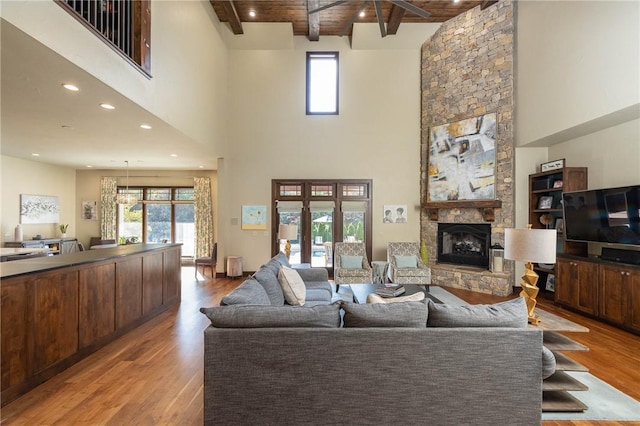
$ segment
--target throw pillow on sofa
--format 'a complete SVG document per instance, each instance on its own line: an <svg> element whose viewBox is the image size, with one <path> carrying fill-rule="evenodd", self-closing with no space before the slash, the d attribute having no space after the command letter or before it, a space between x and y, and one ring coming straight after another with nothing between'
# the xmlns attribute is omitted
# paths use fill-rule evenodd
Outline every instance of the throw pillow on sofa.
<svg viewBox="0 0 640 426"><path fill-rule="evenodd" d="M370 304L381 303L397 303L409 301L421 301L425 299L425 295L424 292L418 292L413 294L405 296L389 297L383 297L375 293L372 293L367 296L366 303Z"/></svg>
<svg viewBox="0 0 640 426"><path fill-rule="evenodd" d="M394 259L395 261L396 267L401 269L408 268L417 268L417 259L415 255L408 256L394 255Z"/></svg>
<svg viewBox="0 0 640 426"><path fill-rule="evenodd" d="M428 313L427 304L422 301L409 301L398 303L358 304L347 302L342 302L342 308L344 311L344 327L393 327L422 328L426 327Z"/></svg>
<svg viewBox="0 0 640 426"><path fill-rule="evenodd" d="M427 327L500 327L523 328L527 327L527 323L528 314L525 300L521 296L511 300L490 305L471 305L457 306L433 303L430 299L428 302L429 308L429 315L427 323Z"/></svg>
<svg viewBox="0 0 640 426"><path fill-rule="evenodd" d="M340 267L347 269L362 269L363 256L358 256L340 255Z"/></svg>
<svg viewBox="0 0 640 426"><path fill-rule="evenodd" d="M305 327L336 328L340 326L340 304L330 304L311 307L285 306L264 306L248 305L220 306L201 308L200 311L208 317L212 326L219 328L242 328Z"/></svg>
<svg viewBox="0 0 640 426"><path fill-rule="evenodd" d="M296 270L288 267L282 266L279 271L278 276L278 280L282 288L285 300L291 305L296 306L300 306L304 305L306 296L306 288L304 282Z"/></svg>
<svg viewBox="0 0 640 426"><path fill-rule="evenodd" d="M242 304L249 305L271 305L270 299L262 285L252 278L248 278L239 286L221 299L221 305L238 305Z"/></svg>

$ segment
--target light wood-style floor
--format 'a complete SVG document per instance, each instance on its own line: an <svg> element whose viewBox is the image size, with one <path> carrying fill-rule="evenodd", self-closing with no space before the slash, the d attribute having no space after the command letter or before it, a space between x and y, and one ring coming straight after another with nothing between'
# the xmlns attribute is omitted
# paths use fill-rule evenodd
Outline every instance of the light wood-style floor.
<svg viewBox="0 0 640 426"><path fill-rule="evenodd" d="M1 418L3 424L54 425L101 424L124 425L201 425L203 418L203 375L202 332L208 324L207 318L198 311L201 306L209 306L219 303L220 298L241 283L240 279L233 280L224 278L194 280L192 267L184 267L182 275L182 302L180 306L164 313L95 353L2 409ZM591 333L576 333L572 337L590 347L590 352L571 354L575 359L589 367L593 374L635 398L640 399L640 337L555 307L551 302L541 301L542 308L568 318L591 329ZM462 290L448 289L458 296L472 303L490 303L504 299ZM568 422L544 421L544 426L616 425L620 422Z"/></svg>

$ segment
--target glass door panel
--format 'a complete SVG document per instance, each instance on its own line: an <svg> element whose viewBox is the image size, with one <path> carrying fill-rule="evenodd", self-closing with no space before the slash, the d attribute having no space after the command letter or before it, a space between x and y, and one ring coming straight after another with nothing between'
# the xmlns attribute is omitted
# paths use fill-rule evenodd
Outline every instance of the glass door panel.
<svg viewBox="0 0 640 426"><path fill-rule="evenodd" d="M308 245L309 253L311 253L311 267L333 267L332 251L333 237L333 210L319 211L315 210L311 212L311 235L310 244Z"/></svg>
<svg viewBox="0 0 640 426"><path fill-rule="evenodd" d="M346 242L365 242L365 212L354 212L350 211L348 212L343 212L343 240Z"/></svg>
<svg viewBox="0 0 640 426"><path fill-rule="evenodd" d="M195 245L194 208L194 204L175 204L175 236L174 241L177 243L182 243L181 254L184 257L193 257L195 254Z"/></svg>
<svg viewBox="0 0 640 426"><path fill-rule="evenodd" d="M133 205L126 205L118 204L118 244L124 244L127 242L141 242L143 237L142 218L142 213L143 211L141 203Z"/></svg>
<svg viewBox="0 0 640 426"><path fill-rule="evenodd" d="M302 263L301 254L300 236L301 228L301 212L281 212L279 215L279 224L292 224L298 226L298 237L294 240L289 240L291 247L291 251L289 260L290 264L298 264ZM285 253L286 240L279 240L279 251Z"/></svg>
<svg viewBox="0 0 640 426"><path fill-rule="evenodd" d="M159 243L164 240L171 241L171 226L172 222L171 211L171 204L147 204L146 209L147 216L146 225L147 229L146 238L146 242L151 243Z"/></svg>

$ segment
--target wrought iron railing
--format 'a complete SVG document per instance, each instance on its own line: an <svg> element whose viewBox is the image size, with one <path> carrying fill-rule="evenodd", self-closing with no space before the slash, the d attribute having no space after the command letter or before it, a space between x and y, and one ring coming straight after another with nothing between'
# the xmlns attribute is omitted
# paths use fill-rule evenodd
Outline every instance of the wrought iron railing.
<svg viewBox="0 0 640 426"><path fill-rule="evenodd" d="M150 73L150 0L54 0L91 30L98 35L120 54L132 61L148 74Z"/></svg>

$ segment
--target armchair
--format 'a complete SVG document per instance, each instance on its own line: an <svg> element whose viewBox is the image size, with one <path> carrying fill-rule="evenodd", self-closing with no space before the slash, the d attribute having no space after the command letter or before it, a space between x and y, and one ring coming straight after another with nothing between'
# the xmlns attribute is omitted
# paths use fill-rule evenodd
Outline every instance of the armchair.
<svg viewBox="0 0 640 426"><path fill-rule="evenodd" d="M361 283L373 284L372 273L372 269L368 260L364 243L352 243L336 242L335 247L334 256L333 260L334 264L334 278L337 288L340 284Z"/></svg>
<svg viewBox="0 0 640 426"><path fill-rule="evenodd" d="M396 284L414 284L429 285L431 281L431 277L430 268L423 263L420 254L420 245L416 242L392 242L388 244L387 256L388 257L390 276L391 281Z"/></svg>

